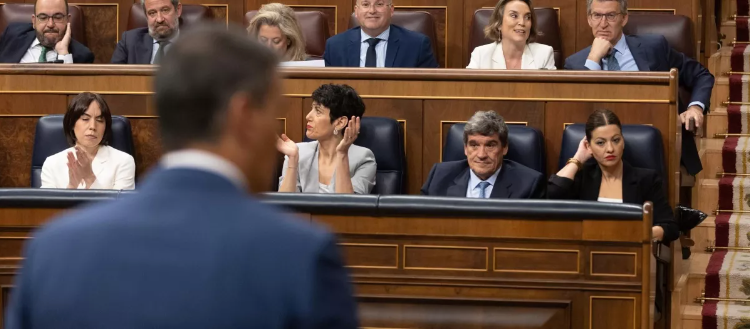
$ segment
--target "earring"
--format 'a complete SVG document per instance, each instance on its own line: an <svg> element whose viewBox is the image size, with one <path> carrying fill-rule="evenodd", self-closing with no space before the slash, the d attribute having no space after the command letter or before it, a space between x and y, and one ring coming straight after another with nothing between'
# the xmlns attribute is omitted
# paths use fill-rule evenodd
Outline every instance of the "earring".
<svg viewBox="0 0 750 329"><path fill-rule="evenodd" d="M338 134L338 130L335 128L334 127L333 134L336 135Z"/></svg>

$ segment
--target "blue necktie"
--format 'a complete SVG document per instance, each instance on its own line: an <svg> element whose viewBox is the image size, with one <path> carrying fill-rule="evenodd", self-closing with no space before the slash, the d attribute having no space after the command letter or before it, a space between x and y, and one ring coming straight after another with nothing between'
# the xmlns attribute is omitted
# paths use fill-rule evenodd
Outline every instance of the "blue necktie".
<svg viewBox="0 0 750 329"><path fill-rule="evenodd" d="M616 49L613 49L611 53L607 58L607 70L610 71L620 71L620 66L618 61L615 56L615 55L617 51Z"/></svg>
<svg viewBox="0 0 750 329"><path fill-rule="evenodd" d="M477 185L480 190L480 193L479 198L487 198L486 195L486 189L490 184L489 182L483 181Z"/></svg>
<svg viewBox="0 0 750 329"><path fill-rule="evenodd" d="M376 45L380 42L380 39L375 38L371 38L366 40L366 41L369 45L368 50L367 48L365 63L365 67L377 67L377 58L375 49Z"/></svg>

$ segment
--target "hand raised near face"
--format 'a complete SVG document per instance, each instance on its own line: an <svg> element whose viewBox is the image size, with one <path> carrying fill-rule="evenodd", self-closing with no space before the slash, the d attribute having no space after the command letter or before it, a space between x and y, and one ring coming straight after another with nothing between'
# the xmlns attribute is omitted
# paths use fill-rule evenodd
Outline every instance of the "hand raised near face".
<svg viewBox="0 0 750 329"><path fill-rule="evenodd" d="M348 154L349 147L351 146L358 136L360 129L360 117L352 116L348 123L346 128L343 133L343 137L336 149L337 153L342 154Z"/></svg>

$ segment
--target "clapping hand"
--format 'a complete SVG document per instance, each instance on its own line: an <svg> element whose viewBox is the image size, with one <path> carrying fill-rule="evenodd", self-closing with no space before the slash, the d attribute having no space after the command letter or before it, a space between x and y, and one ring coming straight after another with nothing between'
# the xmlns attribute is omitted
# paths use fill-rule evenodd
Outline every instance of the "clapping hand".
<svg viewBox="0 0 750 329"><path fill-rule="evenodd" d="M348 122L347 126L343 133L343 137L342 139L336 148L337 153L342 154L348 155L349 148L353 143L356 139L360 131L360 117L353 116Z"/></svg>
<svg viewBox="0 0 750 329"><path fill-rule="evenodd" d="M291 158L294 158L298 156L298 147L295 142L288 138L288 135L283 134L277 139L276 146L277 150L283 154Z"/></svg>
<svg viewBox="0 0 750 329"><path fill-rule="evenodd" d="M83 180L88 187L94 182L96 178L93 172L92 167L93 156L80 147L76 146L75 149L75 156L72 151L67 154L68 161L67 165L69 170L69 181L68 188L77 188Z"/></svg>

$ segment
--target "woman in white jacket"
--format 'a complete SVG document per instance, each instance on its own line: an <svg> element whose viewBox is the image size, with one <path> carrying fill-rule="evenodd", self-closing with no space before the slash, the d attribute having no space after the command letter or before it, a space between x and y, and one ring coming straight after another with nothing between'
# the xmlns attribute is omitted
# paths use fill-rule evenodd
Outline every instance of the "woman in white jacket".
<svg viewBox="0 0 750 329"><path fill-rule="evenodd" d="M536 19L531 0L500 0L496 6L490 18L490 22L485 29L486 37L496 42L474 48L468 68L469 69L556 69L554 61L554 53L552 47L534 42L537 36Z"/></svg>
<svg viewBox="0 0 750 329"><path fill-rule="evenodd" d="M47 158L43 164L41 178L43 188L96 189L134 189L135 165L133 157L129 154L108 146L112 133L112 120L110 111L106 103L100 95L93 93L85 92L76 96L70 103L63 120L63 125L66 139L71 147Z"/></svg>

